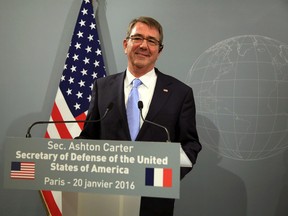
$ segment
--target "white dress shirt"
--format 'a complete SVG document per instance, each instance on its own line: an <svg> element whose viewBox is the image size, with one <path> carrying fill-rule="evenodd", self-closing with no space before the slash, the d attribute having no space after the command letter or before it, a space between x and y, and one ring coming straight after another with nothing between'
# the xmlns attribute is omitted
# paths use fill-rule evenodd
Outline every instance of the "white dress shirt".
<svg viewBox="0 0 288 216"><path fill-rule="evenodd" d="M148 112L153 95L157 79L157 76L155 72L154 67L153 69L144 75L139 78L140 79L142 83L138 88L139 98L143 103L143 107L142 112L144 120ZM126 76L124 80L124 89L125 103L127 109L127 105L128 97L132 87L132 82L135 78L127 68L126 75ZM142 127L143 122L141 118L140 119L140 124Z"/></svg>

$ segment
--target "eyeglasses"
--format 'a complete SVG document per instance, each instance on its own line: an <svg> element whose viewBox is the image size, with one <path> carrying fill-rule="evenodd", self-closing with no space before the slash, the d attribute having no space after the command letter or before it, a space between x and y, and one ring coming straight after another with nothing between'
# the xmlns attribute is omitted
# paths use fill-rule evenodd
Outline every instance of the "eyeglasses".
<svg viewBox="0 0 288 216"><path fill-rule="evenodd" d="M161 48L163 46L159 43L161 42L159 41L154 38L146 38L140 35L134 35L136 36L131 35L133 36L127 37L127 39L131 39L134 44L142 44L144 40L146 40L148 45L151 46L158 46L158 44Z"/></svg>

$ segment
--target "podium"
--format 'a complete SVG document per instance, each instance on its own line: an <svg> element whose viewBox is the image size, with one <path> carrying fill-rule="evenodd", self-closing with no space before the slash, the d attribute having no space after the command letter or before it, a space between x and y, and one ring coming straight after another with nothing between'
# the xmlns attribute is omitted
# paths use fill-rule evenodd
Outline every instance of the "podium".
<svg viewBox="0 0 288 216"><path fill-rule="evenodd" d="M122 215L129 216L129 212L138 212L140 196L174 198L179 198L180 180L180 143L144 142L119 141L105 140L79 140L57 139L31 138L15 138L11 137L6 139L5 147L4 170L4 188L19 189L63 191L63 215L89 215L93 211L92 207L95 206L98 215L102 215L99 206L104 210L103 215ZM85 211L88 207L89 211Z"/></svg>

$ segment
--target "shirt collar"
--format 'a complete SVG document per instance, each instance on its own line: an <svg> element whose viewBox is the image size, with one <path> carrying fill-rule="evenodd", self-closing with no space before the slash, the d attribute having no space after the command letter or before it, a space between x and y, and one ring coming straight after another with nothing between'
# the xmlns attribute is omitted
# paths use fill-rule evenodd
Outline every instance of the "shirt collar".
<svg viewBox="0 0 288 216"><path fill-rule="evenodd" d="M144 75L138 78L139 79L141 80L142 84L148 88L151 86L151 80L156 80L157 76L154 67L153 69ZM131 84L131 83L135 78L128 69L127 67L126 74L127 86Z"/></svg>

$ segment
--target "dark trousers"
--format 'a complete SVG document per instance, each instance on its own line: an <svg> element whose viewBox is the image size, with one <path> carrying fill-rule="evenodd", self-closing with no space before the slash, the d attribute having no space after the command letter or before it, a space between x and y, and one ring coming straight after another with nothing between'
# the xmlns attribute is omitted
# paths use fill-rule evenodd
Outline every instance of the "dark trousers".
<svg viewBox="0 0 288 216"><path fill-rule="evenodd" d="M142 197L141 196L140 208L140 212L139 216L173 216L174 205L175 199L162 198Z"/></svg>

